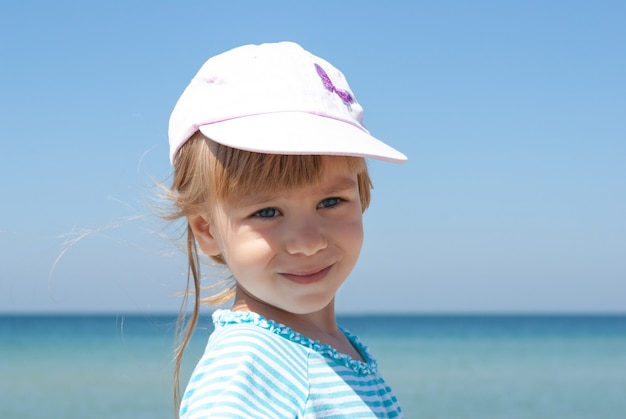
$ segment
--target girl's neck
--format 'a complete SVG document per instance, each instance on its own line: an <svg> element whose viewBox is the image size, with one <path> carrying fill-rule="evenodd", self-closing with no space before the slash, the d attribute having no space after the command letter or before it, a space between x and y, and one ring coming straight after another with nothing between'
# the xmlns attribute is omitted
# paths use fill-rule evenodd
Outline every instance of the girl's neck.
<svg viewBox="0 0 626 419"><path fill-rule="evenodd" d="M327 344L342 353L349 355L354 359L363 361L363 357L353 346L337 326L334 307L334 299L324 308L316 312L303 314L299 314L288 312L267 304L254 298L242 289L238 288L232 310L235 311L252 311L264 317L269 320L285 325L299 333L323 344Z"/></svg>
<svg viewBox="0 0 626 419"><path fill-rule="evenodd" d="M255 298L249 294L242 288L238 287L235 297L232 311L252 311L268 319L289 327L297 332L316 340L323 341L325 336L343 336L337 325L337 321L335 317L335 299L331 300L327 306L318 311L303 314L293 313L286 311L268 304Z"/></svg>
<svg viewBox="0 0 626 419"><path fill-rule="evenodd" d="M318 311L304 314L292 313L268 304L253 297L240 287L238 287L232 309L234 311L252 311L268 319L287 326L304 335L314 338L312 335L324 334L333 335L341 333L338 328L336 322L334 306L334 299L325 307Z"/></svg>

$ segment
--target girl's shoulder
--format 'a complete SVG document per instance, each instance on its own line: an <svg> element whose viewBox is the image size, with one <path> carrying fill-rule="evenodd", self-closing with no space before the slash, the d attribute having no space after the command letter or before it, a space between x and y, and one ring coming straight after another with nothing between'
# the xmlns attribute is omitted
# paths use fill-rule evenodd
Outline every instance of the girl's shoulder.
<svg viewBox="0 0 626 419"><path fill-rule="evenodd" d="M302 349L275 335L267 329L259 326L249 316L235 315L228 311L214 313L215 330L211 335L204 354L198 363L190 379L181 404L181 417L189 418L214 417L295 417L294 412L302 412L309 394L308 383L308 356ZM267 404L267 394L272 394L281 401L279 405Z"/></svg>
<svg viewBox="0 0 626 419"><path fill-rule="evenodd" d="M332 347L303 335L284 325L273 321L253 312L242 312L227 310L216 310L213 315L215 330L210 339L208 349L215 351L218 347L231 349L238 348L251 356L274 354L278 357L289 358L292 365L298 364L303 368L308 368L313 358L331 360L333 364L342 366L360 375L376 374L378 368L376 360L372 356L369 350L356 336L351 334L346 329L341 329L352 344L362 355L365 362L355 360L349 356L338 351Z"/></svg>
<svg viewBox="0 0 626 419"><path fill-rule="evenodd" d="M214 357L233 357L259 359L265 359L272 362L278 362L282 360L289 360L289 364L294 367L306 368L308 361L308 355L306 350L277 332L277 324L264 318L254 312L236 312L228 310L218 310L213 313L213 320L215 328L209 339L206 351Z"/></svg>

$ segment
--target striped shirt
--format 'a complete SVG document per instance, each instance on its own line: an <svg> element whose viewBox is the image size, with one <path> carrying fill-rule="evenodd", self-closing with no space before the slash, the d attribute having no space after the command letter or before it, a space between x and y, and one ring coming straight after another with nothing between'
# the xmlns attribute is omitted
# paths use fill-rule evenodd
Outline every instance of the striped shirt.
<svg viewBox="0 0 626 419"><path fill-rule="evenodd" d="M256 313L219 310L213 314L215 330L210 337L204 354L193 372L182 400L180 415L181 419L220 418L300 418L304 419L323 418L403 418L402 413L396 398L378 371L377 364L367 349L356 337L343 330L347 337L362 355L365 362L358 361L328 346L312 340L285 326L266 319Z"/></svg>

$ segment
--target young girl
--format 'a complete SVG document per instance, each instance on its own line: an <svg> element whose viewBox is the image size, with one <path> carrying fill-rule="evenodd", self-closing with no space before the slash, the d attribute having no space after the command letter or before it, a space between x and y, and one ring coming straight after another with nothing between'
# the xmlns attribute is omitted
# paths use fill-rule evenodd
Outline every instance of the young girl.
<svg viewBox="0 0 626 419"><path fill-rule="evenodd" d="M170 118L169 136L174 176L171 194L178 211L172 218L187 218L187 249L195 302L183 342L177 351L176 390L180 361L197 321L200 303L220 304L232 298L232 309L213 312L214 329L204 353L189 381L180 406L181 418L347 418L402 417L401 408L367 348L354 336L336 325L334 302L336 292L355 266L363 241L362 214L369 204L371 184L364 157L403 163L407 157L371 136L362 124L362 110L341 72L324 60L309 53L295 43L284 43L243 46L209 59L182 94ZM228 267L234 283L209 297L201 299L199 252Z"/></svg>

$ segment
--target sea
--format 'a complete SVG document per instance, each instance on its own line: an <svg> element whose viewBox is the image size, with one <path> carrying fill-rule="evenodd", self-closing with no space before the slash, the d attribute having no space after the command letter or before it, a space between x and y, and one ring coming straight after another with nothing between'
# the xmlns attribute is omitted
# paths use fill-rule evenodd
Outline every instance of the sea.
<svg viewBox="0 0 626 419"><path fill-rule="evenodd" d="M499 418L504 419L626 419L626 315L378 315L374 316L339 316L339 323L362 339L378 360L380 369L398 397L406 418L453 419ZM173 339L176 315L0 315L0 419L55 418L103 418L153 419L174 417L172 397ZM182 381L186 380L201 355L212 326L207 315L202 321L187 353L182 371Z"/></svg>

